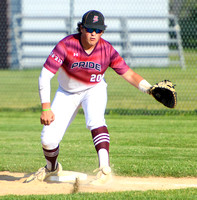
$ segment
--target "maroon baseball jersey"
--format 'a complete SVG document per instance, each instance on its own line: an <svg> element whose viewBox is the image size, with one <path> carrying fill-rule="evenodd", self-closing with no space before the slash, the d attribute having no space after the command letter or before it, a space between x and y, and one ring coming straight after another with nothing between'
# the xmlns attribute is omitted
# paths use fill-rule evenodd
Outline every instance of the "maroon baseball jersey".
<svg viewBox="0 0 197 200"><path fill-rule="evenodd" d="M87 54L83 48L80 39L80 34L75 34L66 37L59 42L55 47L45 62L44 67L50 71L55 74L59 69L60 71L58 77L59 85L64 89L69 92L79 92L83 90L87 89L102 81L104 77L104 74L108 67L110 67L116 71L120 75L124 74L129 68L123 59L110 43L105 40L101 38L99 40L91 54Z"/></svg>

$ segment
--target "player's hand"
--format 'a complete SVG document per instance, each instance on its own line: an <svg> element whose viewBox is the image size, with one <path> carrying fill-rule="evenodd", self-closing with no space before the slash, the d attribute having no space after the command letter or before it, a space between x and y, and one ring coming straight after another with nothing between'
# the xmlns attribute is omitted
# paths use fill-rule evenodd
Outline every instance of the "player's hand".
<svg viewBox="0 0 197 200"><path fill-rule="evenodd" d="M40 118L41 125L42 124L47 125L49 125L55 120L55 116L53 112L50 110L48 111L42 111Z"/></svg>

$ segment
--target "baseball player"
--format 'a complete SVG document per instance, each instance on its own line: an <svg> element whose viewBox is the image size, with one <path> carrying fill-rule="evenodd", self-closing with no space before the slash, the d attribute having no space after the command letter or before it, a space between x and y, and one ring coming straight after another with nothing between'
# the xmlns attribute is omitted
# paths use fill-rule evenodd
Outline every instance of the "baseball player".
<svg viewBox="0 0 197 200"><path fill-rule="evenodd" d="M146 94L151 86L145 79L144 79L130 68L112 45L101 37L106 27L104 21L104 17L101 12L94 10L90 10L83 15L82 22L78 23L77 34L70 35L62 39L55 47L52 51L44 64L39 77L39 91L42 107L42 111L40 121L44 125L41 135L41 141L46 162L46 166L40 169L25 181L28 182L35 180L42 181L51 175L57 174L62 171L62 166L57 160L59 152L59 145L67 129L76 115L80 107L82 106L85 116L87 128L91 131L94 145L98 155L99 165L99 171L95 179L90 183L96 185L106 183L111 177L111 171L109 159L109 150L110 138L104 116L107 100L107 85L104 79L104 74L109 66L118 74L131 84ZM59 71L58 79L59 85L52 104L50 102L50 80L53 78L57 71Z"/></svg>

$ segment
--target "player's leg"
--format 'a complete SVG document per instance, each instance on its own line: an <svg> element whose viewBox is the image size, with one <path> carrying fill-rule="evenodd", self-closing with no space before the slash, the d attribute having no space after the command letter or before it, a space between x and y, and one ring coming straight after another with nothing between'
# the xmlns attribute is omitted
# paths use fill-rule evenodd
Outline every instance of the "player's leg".
<svg viewBox="0 0 197 200"><path fill-rule="evenodd" d="M86 101L82 105L85 113L87 128L92 131L91 132L95 148L97 152L99 161L99 167L101 168L104 166L109 166L109 150L110 138L104 116L107 102L107 86L105 82L99 84L90 90L88 91Z"/></svg>
<svg viewBox="0 0 197 200"><path fill-rule="evenodd" d="M109 135L105 121L104 115L107 101L107 91L106 87L107 87L105 82L103 82L94 87L87 91L86 95L83 102L82 101L82 105L85 115L87 128L91 131L93 140L96 150L98 154L99 162L99 167L106 166L110 165L109 164L109 147L110 139Z"/></svg>
<svg viewBox="0 0 197 200"><path fill-rule="evenodd" d="M109 165L109 148L110 138L107 127L105 121L104 115L107 101L107 90L106 88L107 86L105 82L103 82L88 91L85 97L85 99L82 103L82 105L85 115L87 128L91 130L93 140L95 148L97 152L99 161L99 171L97 175L97 179L90 184L98 185L96 184L102 184L109 180L111 176L111 169Z"/></svg>
<svg viewBox="0 0 197 200"><path fill-rule="evenodd" d="M91 131L94 145L98 155L99 163L99 167L101 168L105 166L109 166L109 148L110 138L107 127L105 126L101 126L92 130Z"/></svg>
<svg viewBox="0 0 197 200"><path fill-rule="evenodd" d="M51 175L56 174L62 170L61 164L57 162L57 160L59 153L59 144L63 137L65 132L69 125L75 117L79 107L80 101L79 97L63 91L59 88L57 91L52 104L51 108L55 115L55 120L48 126L44 126L41 135L41 139L43 150L44 155L46 160L46 166L41 168L34 174L25 181L28 182L35 180L39 180L42 181Z"/></svg>
<svg viewBox="0 0 197 200"><path fill-rule="evenodd" d="M80 99L77 95L68 93L60 89L58 89L54 98L51 108L55 115L55 120L48 126L44 126L41 134L41 138L44 155L46 159L47 165L47 169L53 171L56 169L57 165L57 158L59 154L59 145L64 135L66 130L72 121L75 117L78 111L78 109L80 105Z"/></svg>

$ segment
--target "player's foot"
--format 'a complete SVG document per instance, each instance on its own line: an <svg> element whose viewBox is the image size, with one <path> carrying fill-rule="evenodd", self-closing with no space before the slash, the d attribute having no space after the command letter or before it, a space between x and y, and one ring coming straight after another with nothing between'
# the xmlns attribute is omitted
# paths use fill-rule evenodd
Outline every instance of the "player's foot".
<svg viewBox="0 0 197 200"><path fill-rule="evenodd" d="M28 183L36 180L40 181L44 181L47 178L52 175L58 175L58 172L59 174L62 170L62 167L60 163L59 164L58 162L57 167L55 171L49 171L46 166L41 168L35 173L33 174L24 181L24 183Z"/></svg>
<svg viewBox="0 0 197 200"><path fill-rule="evenodd" d="M109 166L105 166L105 167L100 168L94 171L94 172L98 170L99 170L99 171L96 176L96 179L90 182L91 185L95 185L97 186L105 184L109 182L112 178L111 168Z"/></svg>

